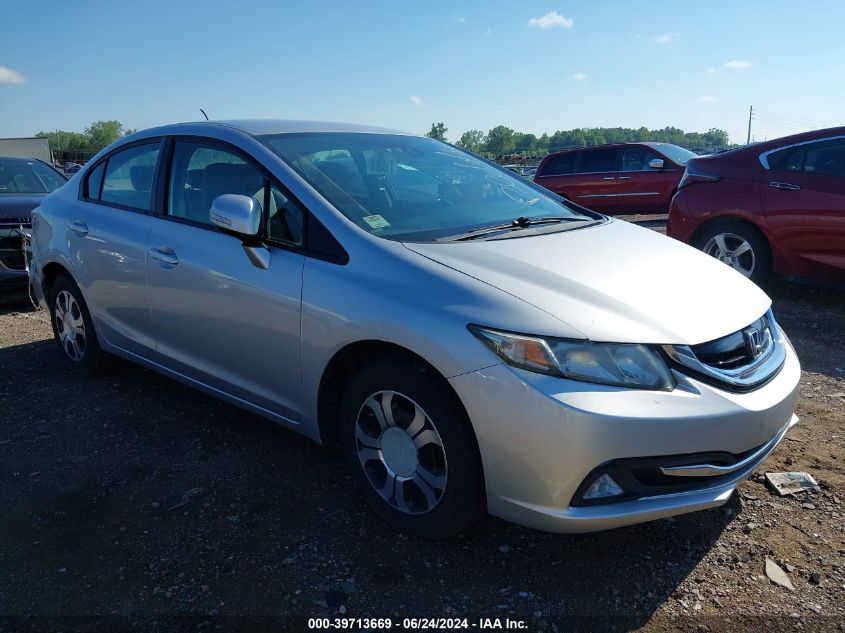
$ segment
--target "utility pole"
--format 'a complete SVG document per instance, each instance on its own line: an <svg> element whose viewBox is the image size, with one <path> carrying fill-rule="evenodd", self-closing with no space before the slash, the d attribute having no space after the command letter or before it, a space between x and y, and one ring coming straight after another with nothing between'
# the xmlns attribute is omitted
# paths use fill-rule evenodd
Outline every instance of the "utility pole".
<svg viewBox="0 0 845 633"><path fill-rule="evenodd" d="M750 106L749 114L748 125L747 144L750 144L751 140L751 125L753 114L753 106L754 105Z"/></svg>

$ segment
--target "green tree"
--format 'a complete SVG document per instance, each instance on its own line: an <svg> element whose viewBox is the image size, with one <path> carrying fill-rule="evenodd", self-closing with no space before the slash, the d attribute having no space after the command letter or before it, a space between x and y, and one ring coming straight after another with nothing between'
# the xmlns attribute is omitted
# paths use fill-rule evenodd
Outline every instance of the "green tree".
<svg viewBox="0 0 845 633"><path fill-rule="evenodd" d="M475 153L480 153L486 141L484 134L481 130L469 130L464 132L460 139L456 144L459 147Z"/></svg>
<svg viewBox="0 0 845 633"><path fill-rule="evenodd" d="M432 123L431 130L425 135L431 138L445 142L446 142L446 133L448 129L442 121L437 123Z"/></svg>
<svg viewBox="0 0 845 633"><path fill-rule="evenodd" d="M122 123L113 120L111 121L96 121L86 128L84 132L74 132L61 130L51 131L41 131L36 134L37 137L47 138L52 150L57 151L74 151L92 154L97 152L122 137L133 133L137 130L124 128Z"/></svg>
<svg viewBox="0 0 845 633"><path fill-rule="evenodd" d="M90 141L89 149L93 151L98 151L124 136L125 132L121 122L114 120L108 121L98 121L93 123L85 130L85 134L89 137Z"/></svg>
<svg viewBox="0 0 845 633"><path fill-rule="evenodd" d="M489 152L496 155L505 155L513 152L515 148L514 130L502 125L495 127L488 132L487 139L485 146L485 151Z"/></svg>

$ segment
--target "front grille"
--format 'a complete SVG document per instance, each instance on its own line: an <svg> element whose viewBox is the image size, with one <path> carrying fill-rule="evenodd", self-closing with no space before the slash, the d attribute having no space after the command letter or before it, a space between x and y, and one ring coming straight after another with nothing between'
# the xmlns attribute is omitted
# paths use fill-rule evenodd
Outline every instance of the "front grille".
<svg viewBox="0 0 845 633"><path fill-rule="evenodd" d="M25 228L31 228L31 217L0 217L0 229L6 229L4 230L19 228L22 226Z"/></svg>
<svg viewBox="0 0 845 633"><path fill-rule="evenodd" d="M741 368L752 364L755 360L768 351L773 342L767 316L763 316L759 319L744 329L717 340L691 347L692 352L700 362L720 370Z"/></svg>
<svg viewBox="0 0 845 633"><path fill-rule="evenodd" d="M11 237L7 238L0 238L0 263L5 267L12 270L24 271L26 267L22 249L23 246L21 237Z"/></svg>
<svg viewBox="0 0 845 633"><path fill-rule="evenodd" d="M729 391L744 392L758 388L776 376L785 362L786 356L785 341L770 311L763 316L744 328L716 340L692 346L676 345L663 345L663 351L672 366L680 372Z"/></svg>

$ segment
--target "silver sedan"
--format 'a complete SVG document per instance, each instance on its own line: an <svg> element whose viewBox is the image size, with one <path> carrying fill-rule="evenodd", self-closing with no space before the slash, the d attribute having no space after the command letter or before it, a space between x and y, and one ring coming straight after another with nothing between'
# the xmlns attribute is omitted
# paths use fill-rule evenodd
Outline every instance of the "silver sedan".
<svg viewBox="0 0 845 633"><path fill-rule="evenodd" d="M242 121L178 124L135 133L102 151L34 213L32 273L37 296L50 310L56 340L67 365L86 373L102 372L114 356L129 359L326 443L339 444L358 490L377 513L401 530L432 538L448 537L488 513L545 530L568 532L599 530L721 505L793 426L799 371L797 357L770 309L770 298L741 275L698 251L654 232L580 208L476 156L435 140L383 129L313 122Z"/></svg>

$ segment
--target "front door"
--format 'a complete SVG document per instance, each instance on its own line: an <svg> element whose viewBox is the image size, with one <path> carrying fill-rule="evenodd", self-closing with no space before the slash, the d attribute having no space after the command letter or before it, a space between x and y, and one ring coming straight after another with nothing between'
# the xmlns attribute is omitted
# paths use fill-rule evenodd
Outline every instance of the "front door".
<svg viewBox="0 0 845 633"><path fill-rule="evenodd" d="M264 269L251 261L240 238L222 233L208 220L212 201L224 193L254 196L263 207L268 228L279 225L280 194L259 166L235 150L207 142L176 142L173 147L166 213L153 218L148 245L147 266L151 314L156 338L156 357L160 363L188 377L265 410L297 423L301 418L300 377L300 328L301 294L304 257L293 242L301 239L301 232L277 229L281 240L290 240L292 248L269 247L269 265Z"/></svg>
<svg viewBox="0 0 845 633"><path fill-rule="evenodd" d="M665 160L654 152L642 146L633 145L622 149L621 170L617 177L616 197L613 204L617 214L636 213L653 214L668 213L671 194L668 171L649 167L650 162L655 159Z"/></svg>

